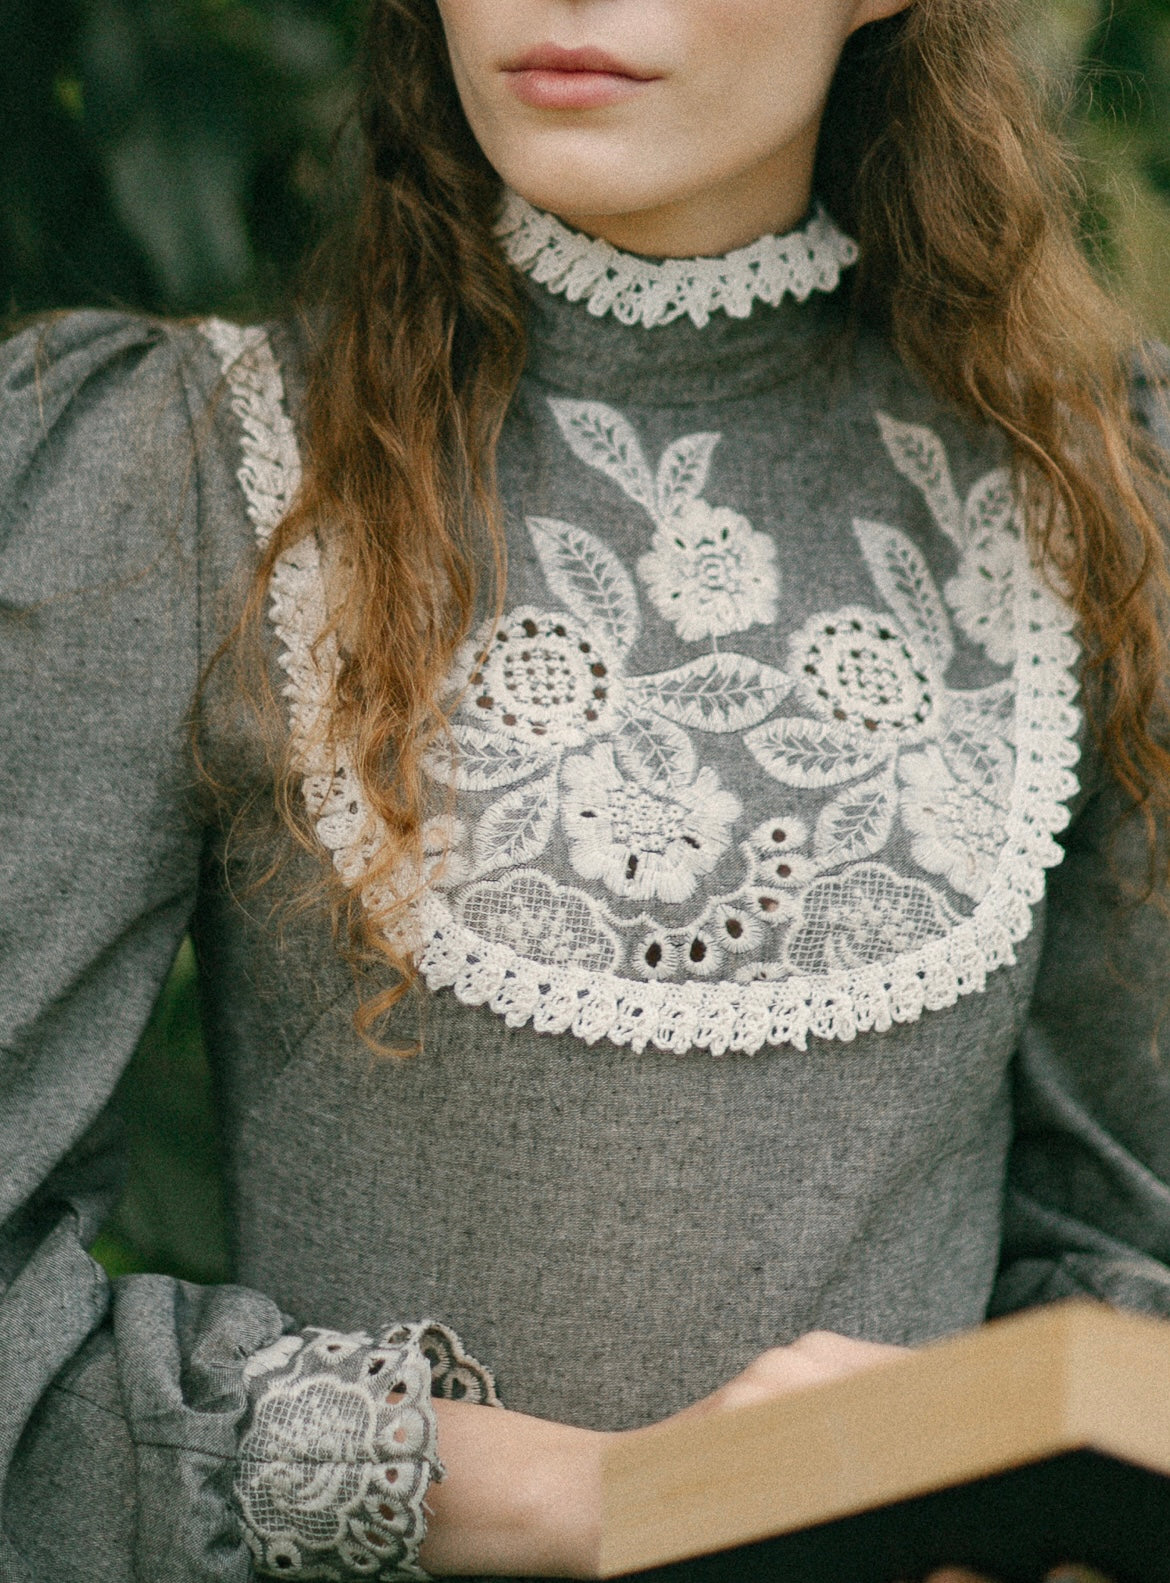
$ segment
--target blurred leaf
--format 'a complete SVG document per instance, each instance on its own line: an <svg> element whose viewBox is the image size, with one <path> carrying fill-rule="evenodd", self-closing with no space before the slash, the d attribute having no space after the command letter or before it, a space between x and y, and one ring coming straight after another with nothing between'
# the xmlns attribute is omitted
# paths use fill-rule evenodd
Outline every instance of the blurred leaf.
<svg viewBox="0 0 1170 1583"><path fill-rule="evenodd" d="M149 1259L114 1232L108 1231L102 1234L89 1250L112 1279L128 1274L147 1273L162 1273L153 1270Z"/></svg>
<svg viewBox="0 0 1170 1583"><path fill-rule="evenodd" d="M244 208L246 167L241 159L219 139L175 138L164 124L144 117L106 150L105 165L113 202L122 221L146 253L166 299L182 305L240 290L254 268Z"/></svg>

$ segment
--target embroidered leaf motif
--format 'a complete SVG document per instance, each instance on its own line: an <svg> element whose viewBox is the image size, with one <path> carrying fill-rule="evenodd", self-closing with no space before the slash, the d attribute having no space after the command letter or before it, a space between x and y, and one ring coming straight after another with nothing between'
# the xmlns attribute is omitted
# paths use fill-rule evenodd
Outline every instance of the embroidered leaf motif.
<svg viewBox="0 0 1170 1583"><path fill-rule="evenodd" d="M995 736L1011 743L1015 736L1016 683L1014 677L979 689L952 692L948 697L947 716L948 724L985 736Z"/></svg>
<svg viewBox="0 0 1170 1583"><path fill-rule="evenodd" d="M684 731L668 720L651 715L643 717L628 715L619 720L613 733L614 746L618 762L623 772L647 786L666 791L675 784L689 784L697 768L697 757L691 740Z"/></svg>
<svg viewBox="0 0 1170 1583"><path fill-rule="evenodd" d="M527 526L551 592L573 613L620 655L635 643L641 625L633 581L619 560L600 540L585 530L553 519L528 517Z"/></svg>
<svg viewBox="0 0 1170 1583"><path fill-rule="evenodd" d="M955 488L944 449L940 440L929 428L906 424L879 412L876 417L884 442L896 469L921 491L940 529L961 549L966 547L962 506Z"/></svg>
<svg viewBox="0 0 1170 1583"><path fill-rule="evenodd" d="M878 589L908 634L922 640L941 677L945 673L953 652L950 625L943 602L925 559L910 539L899 531L879 523L855 519L854 531Z"/></svg>
<svg viewBox="0 0 1170 1583"><path fill-rule="evenodd" d="M967 725L957 722L951 724L941 741L942 756L953 775L995 800L1004 802L1010 794L1015 765L1015 756L1010 746L1000 738L989 733L977 723Z"/></svg>
<svg viewBox="0 0 1170 1583"><path fill-rule="evenodd" d="M982 544L992 537L1012 527L1015 505L1010 473L1003 467L990 472L977 481L968 494L964 514L966 536L972 545Z"/></svg>
<svg viewBox="0 0 1170 1583"><path fill-rule="evenodd" d="M826 867L859 860L874 855L884 847L889 837L896 805L893 769L891 764L870 779L848 789L822 810L815 829L815 852L819 863Z"/></svg>
<svg viewBox="0 0 1170 1583"><path fill-rule="evenodd" d="M873 771L890 757L894 747L889 741L865 735L847 724L803 718L789 718L769 722L745 733L743 740L763 769L783 784L799 788L819 788L838 785Z"/></svg>
<svg viewBox="0 0 1170 1583"><path fill-rule="evenodd" d="M475 830L474 845L477 872L482 873L504 865L517 865L530 862L542 853L551 834L556 803L557 785L555 773L508 793L486 811Z"/></svg>
<svg viewBox="0 0 1170 1583"><path fill-rule="evenodd" d="M792 683L782 671L763 665L748 656L731 653L719 653L706 656L655 676L637 678L635 691L639 701L657 713L692 729L720 732L741 731L765 719L791 689Z"/></svg>
<svg viewBox="0 0 1170 1583"><path fill-rule="evenodd" d="M657 517L654 481L638 440L630 424L620 413L602 403L549 398L549 405L568 446L580 460L606 474L653 517Z"/></svg>
<svg viewBox="0 0 1170 1583"><path fill-rule="evenodd" d="M432 779L459 790L484 791L511 785L551 766L553 756L537 747L473 725L459 724L453 728L453 743L439 742L426 756L423 766Z"/></svg>
<svg viewBox="0 0 1170 1583"><path fill-rule="evenodd" d="M667 520L689 501L697 497L704 487L713 451L721 436L717 433L696 433L681 438L668 447L660 460L655 489L659 520Z"/></svg>

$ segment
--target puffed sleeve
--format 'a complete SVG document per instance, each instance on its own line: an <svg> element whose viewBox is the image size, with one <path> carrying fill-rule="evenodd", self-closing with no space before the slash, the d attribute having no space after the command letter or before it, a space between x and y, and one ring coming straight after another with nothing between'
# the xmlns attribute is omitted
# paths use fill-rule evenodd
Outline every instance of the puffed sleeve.
<svg viewBox="0 0 1170 1583"><path fill-rule="evenodd" d="M1127 813L1125 798L1103 769L1090 763L1091 792L1063 839L1066 856L1049 877L1045 943L1029 1018L1017 1056L1015 1073L1016 1129L1006 1194L1002 1263L991 1311L1002 1312L1071 1295L1087 1295L1115 1305L1170 1317L1170 917L1159 903L1141 900L1148 873L1147 839L1141 818ZM1137 414L1170 455L1164 396L1170 373L1170 353L1155 347L1135 385Z"/></svg>
<svg viewBox="0 0 1170 1583"><path fill-rule="evenodd" d="M87 1251L119 1193L124 1161L111 1095L146 1022L193 910L202 834L187 722L202 663L199 615L199 395L190 334L126 315L73 314L0 346L0 1480L3 1485L0 1576L15 1583L177 1583L276 1575L415 1576L423 1495L438 1465L431 1392L491 1400L491 1380L441 1327L417 1322L368 1336L299 1328L264 1294L234 1286L202 1287L149 1273L110 1281Z"/></svg>

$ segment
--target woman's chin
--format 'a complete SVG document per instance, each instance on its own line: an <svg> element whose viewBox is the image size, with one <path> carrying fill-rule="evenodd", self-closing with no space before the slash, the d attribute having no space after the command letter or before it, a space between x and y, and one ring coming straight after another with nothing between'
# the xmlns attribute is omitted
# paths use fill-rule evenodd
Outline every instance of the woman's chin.
<svg viewBox="0 0 1170 1583"><path fill-rule="evenodd" d="M505 184L537 208L553 213L575 228L590 232L594 222L644 215L676 203L685 195L679 191L679 184L666 180L656 183L645 180L645 174L633 181L625 158L595 162L584 169L579 161L567 161L554 167L542 162L511 161L496 165Z"/></svg>

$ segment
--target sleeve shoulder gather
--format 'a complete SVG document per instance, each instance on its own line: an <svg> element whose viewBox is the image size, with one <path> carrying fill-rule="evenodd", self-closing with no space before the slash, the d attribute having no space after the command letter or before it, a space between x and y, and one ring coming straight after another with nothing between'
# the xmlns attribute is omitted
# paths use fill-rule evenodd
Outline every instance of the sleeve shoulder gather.
<svg viewBox="0 0 1170 1583"><path fill-rule="evenodd" d="M181 545L185 500L194 486L194 440L189 363L184 334L143 316L79 311L40 323L0 346L0 577L8 604L33 608L62 595L137 575L158 558L163 544Z"/></svg>

